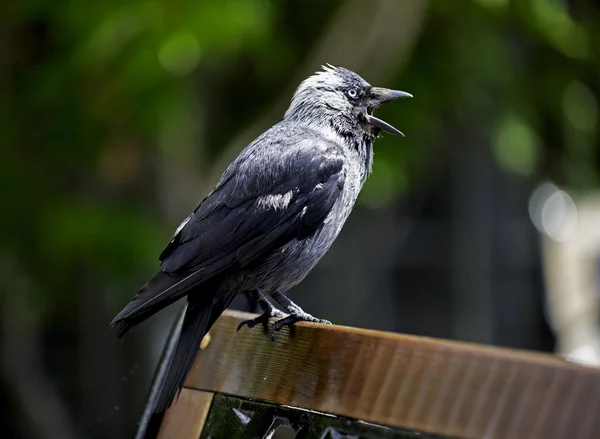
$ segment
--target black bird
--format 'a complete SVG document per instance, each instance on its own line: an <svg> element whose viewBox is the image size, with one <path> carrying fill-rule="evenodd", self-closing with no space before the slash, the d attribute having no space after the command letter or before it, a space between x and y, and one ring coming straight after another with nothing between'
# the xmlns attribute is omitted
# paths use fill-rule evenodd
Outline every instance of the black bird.
<svg viewBox="0 0 600 439"><path fill-rule="evenodd" d="M181 331L155 410L159 412L170 406L177 391L182 387L203 337L239 292L251 292L264 313L259 317L244 323L251 327L259 323L266 323L270 317L281 317L271 327L271 333L299 321L330 322L312 317L283 294L304 279L330 247L342 228L372 167L373 143L381 131L401 135L400 131L373 115L373 110L386 101L412 96L405 92L373 87L353 71L328 65L300 84L283 119L247 146L229 166L214 189L181 224L160 256L161 270L148 281L112 322L121 337L134 326L187 295L187 306ZM275 309L269 298L278 303L288 314Z"/></svg>

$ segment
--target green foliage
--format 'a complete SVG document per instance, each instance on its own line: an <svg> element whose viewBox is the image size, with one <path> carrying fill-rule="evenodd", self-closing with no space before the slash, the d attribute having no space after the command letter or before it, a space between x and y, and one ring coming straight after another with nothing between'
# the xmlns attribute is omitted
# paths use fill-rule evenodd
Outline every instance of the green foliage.
<svg viewBox="0 0 600 439"><path fill-rule="evenodd" d="M64 301L77 301L82 267L94 267L88 275L97 280L102 290L127 296L133 295L132 278L139 282L149 267L156 266L156 256L170 235L170 225L165 225L152 195L140 196L151 183L154 167L152 160L159 145L172 145L175 155L181 146L182 133L193 132L196 121L191 113L192 75L201 61L206 63L265 43L270 31L270 6L264 2L183 1L175 5L167 1L101 2L85 4L73 1L54 4L31 0L17 4L10 17L11 31L20 44L10 48L19 60L11 77L10 113L2 125L9 138L8 148L4 151L0 180L8 191L3 191L3 204L10 213L4 216L4 230L11 230L3 238L3 251L18 255L16 264L40 288L29 288L25 294L33 295L31 302L47 305L46 311L53 311L54 306L69 307ZM191 134L183 137L186 151L197 147ZM8 284L8 294L24 295L24 288ZM175 131L165 130L175 120Z"/></svg>
<svg viewBox="0 0 600 439"><path fill-rule="evenodd" d="M539 148L538 140L530 126L523 120L512 115L507 115L497 127L496 140L494 144L494 152L500 166L511 172L525 176L531 175L536 167Z"/></svg>
<svg viewBox="0 0 600 439"><path fill-rule="evenodd" d="M27 290L52 312L55 295L69 302L77 301L77 266L91 267L108 294L130 296L134 283L156 267L155 256L169 237L174 224L166 216L160 196L171 196L161 176L163 163L189 164L196 175L208 174L229 140L278 98L343 3L308 0L301 2L186 0L175 3L164 1L47 2L28 0L14 3L7 20L9 32L9 111L0 123L8 147L1 149L3 222L2 251L14 267L35 286ZM360 200L373 207L389 203L413 190L451 154L461 154L447 145L461 145L465 129L483 131L481 147L491 148L501 168L516 178L552 177L563 183L586 187L598 185L598 53L598 10L584 5L572 12L559 0L478 0L460 3L442 0L431 2L416 45L404 69L384 85L411 91L415 99L380 109L380 116L391 121L408 135L402 140L387 136L377 142L375 167ZM6 285L12 294L23 294L23 287ZM188 190L200 197L206 191L192 186Z"/></svg>

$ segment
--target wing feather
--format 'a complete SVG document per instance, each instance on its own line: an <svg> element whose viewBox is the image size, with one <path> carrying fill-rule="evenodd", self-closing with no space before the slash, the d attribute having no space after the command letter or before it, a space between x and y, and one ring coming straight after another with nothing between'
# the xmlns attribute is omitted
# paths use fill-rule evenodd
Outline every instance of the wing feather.
<svg viewBox="0 0 600 439"><path fill-rule="evenodd" d="M226 269L237 263L249 264L256 258L281 246L294 237L304 239L316 230L332 208L344 185L343 162L341 156L320 148L304 148L272 165L278 172L255 169L255 178L249 178L243 172L228 179L205 199L163 252L161 269L166 272L181 272L194 271L222 259L230 261L221 269ZM259 201L260 197L281 196L289 194L289 201L284 209L264 207ZM250 187L244 185L240 180L252 181ZM230 260L229 256L237 253L237 257ZM247 250L253 246L258 246L252 251ZM270 177L265 180L265 173Z"/></svg>
<svg viewBox="0 0 600 439"><path fill-rule="evenodd" d="M133 301L120 314L116 322L128 318L137 323L215 277L237 267L247 267L293 239L307 239L321 227L343 190L345 174L343 157L335 145L305 128L282 129L276 126L254 142L264 142L262 147L250 144L228 168L215 188L179 227L171 241L160 255L161 271L155 277L161 281L141 290ZM267 197L280 197L286 196L284 205L277 207L261 202Z"/></svg>

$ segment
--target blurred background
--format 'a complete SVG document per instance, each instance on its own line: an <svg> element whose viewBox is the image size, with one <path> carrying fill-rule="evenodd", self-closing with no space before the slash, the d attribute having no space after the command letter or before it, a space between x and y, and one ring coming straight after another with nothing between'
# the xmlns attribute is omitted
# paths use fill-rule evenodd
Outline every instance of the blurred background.
<svg viewBox="0 0 600 439"><path fill-rule="evenodd" d="M211 188L230 161L250 140L281 119L296 85L326 62L353 69L373 84L410 91L416 98L384 107L377 113L406 133L406 139L385 136L376 143L374 171L338 241L312 274L289 295L310 313L340 324L552 352L591 364L598 362L598 259L600 235L598 100L600 96L600 2L581 0L375 0L105 1L97 2L22 0L0 5L0 93L2 100L0 167L0 405L2 438L126 438L135 430L154 368L178 306L137 328L123 343L116 343L108 322L158 267L157 257L179 223Z"/></svg>

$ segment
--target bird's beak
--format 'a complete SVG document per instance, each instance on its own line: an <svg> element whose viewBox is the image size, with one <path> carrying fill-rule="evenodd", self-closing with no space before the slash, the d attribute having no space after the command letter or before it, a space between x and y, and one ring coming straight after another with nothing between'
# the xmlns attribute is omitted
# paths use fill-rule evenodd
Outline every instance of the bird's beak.
<svg viewBox="0 0 600 439"><path fill-rule="evenodd" d="M365 116L365 121L369 124L385 132L396 135L405 136L402 132L384 121L376 117L371 114L374 108L376 108L381 104L393 100L404 98L412 98L413 96L409 93L402 91L392 90L378 87L374 87L370 89L371 104Z"/></svg>

